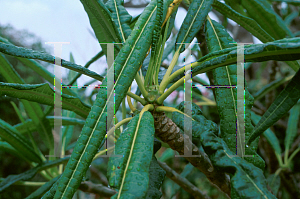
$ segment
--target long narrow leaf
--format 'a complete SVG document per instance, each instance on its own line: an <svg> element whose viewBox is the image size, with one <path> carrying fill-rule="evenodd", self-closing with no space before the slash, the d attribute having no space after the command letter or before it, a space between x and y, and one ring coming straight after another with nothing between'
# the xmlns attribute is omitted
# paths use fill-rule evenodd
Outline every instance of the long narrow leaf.
<svg viewBox="0 0 300 199"><path fill-rule="evenodd" d="M115 25L112 20L111 15L111 14L102 1L96 0L80 0L83 5L86 12L89 18L90 22L91 25L98 40L105 55L107 56L107 44L102 44L105 43L122 43L122 40L116 26ZM118 52L121 48L119 44L115 46Z"/></svg>
<svg viewBox="0 0 300 199"><path fill-rule="evenodd" d="M105 136L106 132L106 114L108 102L107 97L112 97L114 92L107 94L106 88L100 88L100 89L93 106L84 126L80 137L73 152L70 160L62 176L56 193L55 198L72 197L80 183L84 173L85 173L98 149L98 148ZM119 106L126 94L142 62L146 55L151 43L150 44L154 23L156 4L153 0L145 9L141 16L139 18L132 32L115 60L114 65L115 66L110 68L115 71L115 107L119 107ZM107 118L107 124L111 124L112 116ZM105 78L102 85L107 85L107 79Z"/></svg>
<svg viewBox="0 0 300 199"><path fill-rule="evenodd" d="M14 46L16 45L1 43L0 41L0 52L13 56L31 59L36 59L50 63L54 64L55 58L55 57L46 53L42 52L35 51L30 49ZM92 71L79 65L61 59L61 66L70 69L88 76L98 80L101 81L103 80L103 77Z"/></svg>
<svg viewBox="0 0 300 199"><path fill-rule="evenodd" d="M249 138L248 143L249 144L262 133L276 122L285 114L296 104L300 97L300 86L299 82L300 76L300 70L298 70L298 71L292 79L285 88L277 97L262 117L261 119L255 127Z"/></svg>
<svg viewBox="0 0 300 199"><path fill-rule="evenodd" d="M53 137L50 125L49 125L48 121L45 120L45 116L39 104L34 102L30 102L22 99L20 101L22 102L29 117L33 120L34 124L37 128L38 129L44 143L49 149L53 149L54 145ZM12 82L22 84L26 83L23 80L4 56L0 53L0 74L4 77L7 82Z"/></svg>
<svg viewBox="0 0 300 199"><path fill-rule="evenodd" d="M52 106L54 105L54 90L46 83L32 85L34 84L21 84L5 83L1 83L0 81L0 96L2 95L6 95L8 96L17 98L40 103L41 104L46 104ZM90 110L90 106L85 104L81 100L76 97L67 95L66 94L62 94L62 108L65 109L73 111L79 115L85 118L87 117Z"/></svg>
<svg viewBox="0 0 300 199"><path fill-rule="evenodd" d="M145 197L148 188L149 178L149 167L151 162L153 150L154 132L155 132L154 125L154 120L150 112L145 112L139 120L140 114L136 115L130 122L125 130L118 139L118 140L115 146L115 152L112 154L122 156L120 157L110 157L108 168L109 168L108 172L109 184L120 192L111 198L141 198Z"/></svg>
<svg viewBox="0 0 300 199"><path fill-rule="evenodd" d="M290 149L290 147L294 140L297 135L298 126L299 122L300 112L300 103L298 103L291 109L287 127L285 139L284 141L285 149L288 150Z"/></svg>
<svg viewBox="0 0 300 199"><path fill-rule="evenodd" d="M180 29L177 36L175 48L175 51L180 48L180 52L182 52L186 49L182 48L183 44L181 43L190 43L194 38L197 33L200 29L209 12L212 8L211 5L212 7L213 0L194 0L189 7L189 9Z"/></svg>

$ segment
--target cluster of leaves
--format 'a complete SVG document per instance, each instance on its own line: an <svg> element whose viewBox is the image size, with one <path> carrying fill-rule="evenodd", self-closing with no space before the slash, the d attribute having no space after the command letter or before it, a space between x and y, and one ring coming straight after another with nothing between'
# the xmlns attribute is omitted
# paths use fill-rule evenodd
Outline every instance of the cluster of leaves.
<svg viewBox="0 0 300 199"><path fill-rule="evenodd" d="M70 61L62 60L61 66L74 71L67 85L73 85L82 74L102 82L96 98L91 106L82 101L78 92L66 88L62 97L62 108L73 112L64 112L62 117L49 117L53 110L55 92L48 83L30 84L23 80L11 64L6 55L14 56L26 66L31 68L51 84L55 76L33 59L53 63L55 57L46 53L16 46L0 36L0 73L4 80L0 85L0 95L20 99L30 120L25 120L16 105L15 110L22 123L12 126L8 121L0 120L0 148L16 155L28 162L33 168L21 174L7 176L0 184L0 192L15 183L30 184L29 180L39 173L48 181L27 198L72 198L78 189L95 193L104 197L121 198L161 198L162 194L159 190L165 175L172 179L195 198L209 197L183 177L178 175L164 163L155 158L161 144L181 153L184 149L183 140L199 140L196 147L192 142L192 152L199 156L185 157L193 166L199 170L229 198L275 198L279 187L273 183L280 175L286 180L284 173L291 168L292 161L300 149L290 150L296 136L299 121L300 77L300 66L297 60L300 59L300 38L288 28L287 24L271 7L269 1L255 0L227 0L223 3L216 0L201 0L185 1L188 12L172 44L165 48L165 43L170 37L180 0L152 0L138 17L132 18L125 8L123 0L109 0L105 3L98 0L81 0L102 50L83 67L74 63L71 55ZM241 66L236 64L240 50L224 26L211 19L208 14L213 8L227 18L232 19L260 40L262 44L244 45L244 62L265 62L271 60L282 61L294 71L292 78L272 82L252 97L243 76L238 70ZM197 79L196 75L206 72L210 79L210 86L217 86L214 90L215 102L219 117L220 126L205 117L198 105L192 103L190 108L184 106L190 102L183 102L175 108L162 105L170 94L184 84L185 80L191 73L186 68L192 69L192 79L203 85L205 81ZM32 133L37 130L50 155L54 154L54 139L51 130L56 120L61 120L63 126L83 125L79 138L73 145L69 144L72 138L73 127L64 129L60 138L62 144L61 157L70 149L74 150L70 157L47 161L42 151L38 147ZM106 151L101 149L105 141L109 142L114 131L116 144L107 151L112 152L108 162L107 181L100 177L101 187L90 182L87 171ZM274 150L279 166L276 172L267 182L264 174L266 162L257 152L259 137L262 133ZM184 52L184 43L190 43L195 37L203 43L200 47L202 56L196 61L184 66L176 66L180 54ZM290 80L279 94L271 102L262 117L255 115L251 109L256 100L288 80ZM89 70L89 65L103 55L110 61L110 49L105 43L119 43L114 46L114 60L105 77ZM284 160L282 160L280 143L270 127L291 110L284 142L285 147ZM183 134L186 117L192 121L192 139ZM110 128L113 118L122 103L122 120ZM162 62L174 51L173 59L165 71L162 67ZM145 106L139 111L131 104L130 97ZM130 87L135 78L139 88L136 94L130 92ZM128 118L125 103L126 95L133 116ZM294 185L285 185L292 190L292 194L297 192ZM165 116L161 112L172 112L172 119ZM242 83L243 98L237 93ZM114 77L114 86L108 76L113 73ZM205 99L200 92L195 92L200 99ZM191 114L184 113L186 108L191 110ZM47 105L44 111L39 104ZM199 33L204 35L204 40L199 37ZM165 136L158 136L163 132L167 132ZM164 139L157 141L156 136ZM239 124L244 120L244 126ZM151 49L151 56L147 57ZM239 108L244 109L241 114Z"/></svg>

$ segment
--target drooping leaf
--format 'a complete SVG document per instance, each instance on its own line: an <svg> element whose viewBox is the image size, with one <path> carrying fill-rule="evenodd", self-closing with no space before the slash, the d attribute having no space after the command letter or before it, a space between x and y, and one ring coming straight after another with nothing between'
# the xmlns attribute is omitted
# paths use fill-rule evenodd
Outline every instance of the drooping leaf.
<svg viewBox="0 0 300 199"><path fill-rule="evenodd" d="M45 120L45 115L42 110L39 104L34 102L30 102L22 99L21 101L29 117L33 120L34 124L38 130L41 137L44 143L50 150L53 149L54 145L53 137L50 125L49 125L48 121ZM5 57L0 53L0 73L4 78L7 82L11 82L15 83L24 84L25 82L15 70Z"/></svg>
<svg viewBox="0 0 300 199"><path fill-rule="evenodd" d="M258 145L258 139L256 139L254 143L247 148L241 143L244 143L251 133L253 129L253 125L251 123L251 109L254 103L253 98L247 89L246 82L242 82L246 85L242 85L244 91L242 94L242 98L240 98L237 92L239 73L238 75L237 66L238 65L235 64L217 68L213 70L214 82L214 86L222 86L224 87L217 87L214 89L218 111L220 118L220 122L221 136L224 140L232 152L238 154L238 150L240 150L240 154L245 155L253 155L256 157L245 157L246 160L252 163L259 168L264 169L264 161L256 152ZM206 30L207 45L210 52L232 47L235 42L225 30L223 26L214 21L209 19L206 24L207 32ZM238 103L240 100L244 100L243 106L244 110L242 120L238 113ZM245 123L242 125L237 124L237 119ZM238 139L246 139L244 140L236 140ZM224 86L231 86L228 88Z"/></svg>
<svg viewBox="0 0 300 199"><path fill-rule="evenodd" d="M244 58L245 62L262 62L270 60L285 61L297 60L300 59L300 38L290 38L288 39L283 39L272 42L269 42L264 44L260 44L244 45ZM215 68L232 64L236 63L237 55L236 47L232 47L234 48L230 48L210 53L206 56L202 57L196 62L192 63L193 71L193 75L205 72L211 70ZM182 72L184 71L182 68Z"/></svg>
<svg viewBox="0 0 300 199"><path fill-rule="evenodd" d="M110 12L102 1L96 0L80 0L89 18L90 22L91 25L98 40L105 55L107 56L107 44L102 44L105 43L122 43L122 40L116 26L112 20L111 14ZM122 45L119 44L114 46L118 53L120 50Z"/></svg>
<svg viewBox="0 0 300 199"><path fill-rule="evenodd" d="M176 41L177 45L175 45L175 51L180 48L180 52L182 52L186 49L181 47L184 45L181 43L190 43L194 38L197 33L200 29L209 12L210 10L211 12L213 0L193 0L193 1L189 7L189 9L185 18L179 30Z"/></svg>
<svg viewBox="0 0 300 199"><path fill-rule="evenodd" d="M155 1L152 1L146 8L136 23L134 28L123 47L116 58L114 64L110 69L115 71L115 92L111 92L107 94L106 88L100 88L99 92L84 126L80 137L78 140L71 157L62 176L56 193L55 198L68 197L72 197L80 183L84 173L85 173L98 149L98 148L105 136L106 132L106 123L111 124L112 120L112 116L108 117L106 122L106 115L108 102L107 98L111 98L115 93L115 107L119 107L129 88L140 66L146 55L150 45L154 22L154 14L156 7ZM107 86L107 78L105 78L102 84L103 86Z"/></svg>
<svg viewBox="0 0 300 199"><path fill-rule="evenodd" d="M7 44L0 42L0 52L3 53L13 56L31 59L36 59L47 62L53 64L55 60L55 56L50 55L44 52L40 52L25 48L16 46L11 44ZM66 61L63 59L61 59L61 66L66 68L83 74L98 80L101 81L103 80L103 77L92 71L79 65Z"/></svg>
<svg viewBox="0 0 300 199"><path fill-rule="evenodd" d="M120 136L117 141L115 145L115 149L113 155L119 155L120 157L113 156L109 158L108 169L108 173L109 185L119 191L118 193L111 198L141 198L145 197L148 189L149 183L149 167L151 162L153 150L154 132L155 132L154 125L154 120L150 112L145 112L139 123L139 114L134 117L129 123L124 131Z"/></svg>
<svg viewBox="0 0 300 199"><path fill-rule="evenodd" d="M148 190L146 195L146 199L159 199L162 197L162 193L160 192L160 188L162 184L166 174L166 171L162 169L158 163L156 158L154 154L153 156L150 164L149 171L149 185Z"/></svg>
<svg viewBox="0 0 300 199"><path fill-rule="evenodd" d="M285 139L284 141L285 149L288 150L290 149L290 147L297 135L298 126L299 122L300 112L300 103L298 103L291 109L289 118L287 127Z"/></svg>
<svg viewBox="0 0 300 199"><path fill-rule="evenodd" d="M271 36L254 20L241 14L233 9L229 6L216 0L213 4L213 8L225 16L231 19L240 25L248 31L254 36L261 40L261 41L265 43L266 42L272 41L274 40L272 36Z"/></svg>
<svg viewBox="0 0 300 199"><path fill-rule="evenodd" d="M224 140L216 136L218 129L216 128L208 128L201 130L197 132L197 128L194 129L194 124L192 129L197 133L193 132L193 136L197 136L200 137L200 141L205 152L209 157L214 167L230 175L231 193L231 198L237 199L238 198L271 198L275 199L276 197L269 192L267 188L266 180L262 171L262 170L252 165L242 158L237 156L229 149ZM206 126L207 119L201 115L201 113L195 104L192 108L196 111L193 113L193 117L197 122L199 124L195 124L195 127L200 126ZM174 121L177 126L184 126L184 120ZM212 126L218 126L213 122L211 121L208 123L212 123ZM180 108L182 112L183 102ZM177 116L180 113L172 113ZM200 116L198 120L196 116Z"/></svg>
<svg viewBox="0 0 300 199"><path fill-rule="evenodd" d="M52 106L54 105L54 90L50 87L48 83L38 84L23 84L5 83L1 83L0 81L0 96L2 95L6 95L8 96L26 100L40 103L41 104L46 104ZM62 108L65 109L73 111L77 114L85 118L87 117L90 110L90 106L85 104L81 100L76 97L64 94L61 95L62 99Z"/></svg>
<svg viewBox="0 0 300 199"><path fill-rule="evenodd" d="M268 128L263 134L263 135L266 139L267 141L274 150L277 155L281 156L281 149L279 141L275 134L269 129L271 128ZM251 112L251 119L256 126L259 121L260 121L261 117L257 115L253 112Z"/></svg>
<svg viewBox="0 0 300 199"><path fill-rule="evenodd" d="M37 173L41 171L55 166L66 162L69 160L69 156L64 158L52 161L42 163L35 167L23 173L14 175L10 175L3 180L0 184L0 193L5 189L7 188L16 182L21 181L27 181L33 178Z"/></svg>
<svg viewBox="0 0 300 199"><path fill-rule="evenodd" d="M267 32L274 38L276 39L280 39L285 38L287 34L289 37L293 37L292 33L286 25L285 25L283 20L277 14L272 8L270 3L268 1L260 0L241 0L241 3L243 7L247 10L247 14L252 18Z"/></svg>
<svg viewBox="0 0 300 199"><path fill-rule="evenodd" d="M4 151L13 155L17 157L24 158L22 159L26 160L26 157L25 157L20 153L13 147L8 143L4 141L0 141L0 151Z"/></svg>
<svg viewBox="0 0 300 199"><path fill-rule="evenodd" d="M255 127L249 138L248 143L249 144L267 129L271 126L276 122L285 114L296 104L300 97L300 86L299 82L300 74L300 70L298 70L298 71L287 85L283 91L281 91L274 101L264 114L261 119Z"/></svg>

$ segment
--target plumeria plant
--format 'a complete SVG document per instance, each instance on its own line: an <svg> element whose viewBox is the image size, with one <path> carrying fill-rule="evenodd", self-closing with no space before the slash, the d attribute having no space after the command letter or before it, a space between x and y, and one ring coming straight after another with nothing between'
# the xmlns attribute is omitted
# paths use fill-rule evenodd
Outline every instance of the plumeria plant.
<svg viewBox="0 0 300 199"><path fill-rule="evenodd" d="M163 184L166 176L171 179L192 198L212 198L211 193L196 186L187 179L187 172L194 168L206 176L212 187L216 188L225 198L277 198L281 178L288 193L287 197L300 198L298 183L289 182L287 176L291 177L295 157L300 149L295 140L299 133L300 93L300 64L300 43L299 32L290 29L288 24L298 17L300 2L285 0L191 0L151 0L141 14L133 18L127 11L122 0L80 0L87 14L102 51L83 67L75 63L73 58L69 61L61 59L61 65L76 74L67 82L62 82L62 86L75 85L81 74L102 82L92 106L88 105L77 92L65 87L61 96L62 110L70 110L62 115L53 117L54 100L55 92L52 88L54 74L49 72L35 60L54 63L55 57L46 53L16 46L4 38L0 38L0 75L6 80L0 83L0 95L19 99L30 120L25 120L18 106L13 105L22 123L12 126L8 121L0 120L0 149L13 153L29 163L33 167L23 173L2 178L0 184L0 193L13 184L31 185L29 180L39 173L46 181L35 185L40 187L26 198L72 198L78 189L87 192L96 194L101 198L167 198ZM274 75L272 81L251 96L252 89L248 89L244 72L259 62L265 63L270 62L288 70L281 79L276 79ZM34 70L49 83L27 84L11 65L6 56L13 56L24 65ZM228 18L234 21L262 42L258 44L242 44L234 40L228 29ZM189 163L180 175L166 164L169 150L178 154ZM88 69L89 65L104 55L108 63L107 75L102 76ZM173 92L183 90L186 96L191 95L192 99L185 98L181 103L170 105L166 100ZM174 31L174 23L179 5L187 9L187 13L178 32ZM274 8L282 1L297 11L283 19L280 12ZM286 131L279 132L284 139L281 144L272 125L288 117ZM196 57L196 61L179 66L180 58L188 50ZM37 146L36 141L31 132L38 132L49 153L45 155ZM62 122L63 129L60 138L53 138L52 129L56 120ZM73 131L72 125L83 125L80 135L75 142L70 144ZM105 175L89 166L100 159L104 160L101 165L107 166ZM272 153L278 166L275 173L266 173ZM195 85L207 87L213 91L213 96L203 96ZM225 19L222 24L211 19L208 14L213 10ZM271 152L267 154L258 151L259 142L267 143L271 148ZM282 88L270 102L264 102L265 97L278 88ZM55 139L60 139L60 158L55 157ZM185 47L196 38L199 44L191 49ZM209 79L209 84L196 75L206 73ZM130 88L135 79L138 88L134 94ZM91 174L100 176L98 182L89 180ZM214 107L217 111L214 119L208 114ZM116 116L119 111L123 119L118 122ZM125 101L127 101L131 112L127 111ZM163 62L171 57L169 65ZM108 149L105 143L113 144ZM171 153L172 158L180 158ZM72 150L71 156L65 156ZM194 91L192 96L188 89ZM285 151L281 154L282 145ZM44 110L41 105L47 105Z"/></svg>

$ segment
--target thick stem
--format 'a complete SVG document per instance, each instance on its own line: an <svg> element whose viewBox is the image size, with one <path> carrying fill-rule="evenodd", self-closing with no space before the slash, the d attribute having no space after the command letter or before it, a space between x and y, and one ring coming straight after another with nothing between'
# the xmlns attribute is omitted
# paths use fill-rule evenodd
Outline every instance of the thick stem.
<svg viewBox="0 0 300 199"><path fill-rule="evenodd" d="M153 111L152 114L154 118L155 129L155 133L162 141L167 143L172 149L177 151L181 155L183 155L185 150L184 148L188 145L183 142L189 142L189 145L192 145L192 155L200 155L200 157L185 157L190 163L204 173L209 180L229 196L231 192L230 184L230 180L228 176L223 172L219 171L217 168L213 168L212 164L209 159L207 155L203 152L199 150L197 146L193 144L191 140L185 138L184 134L181 134L179 128L171 119L166 116L164 112L158 113L160 112Z"/></svg>

